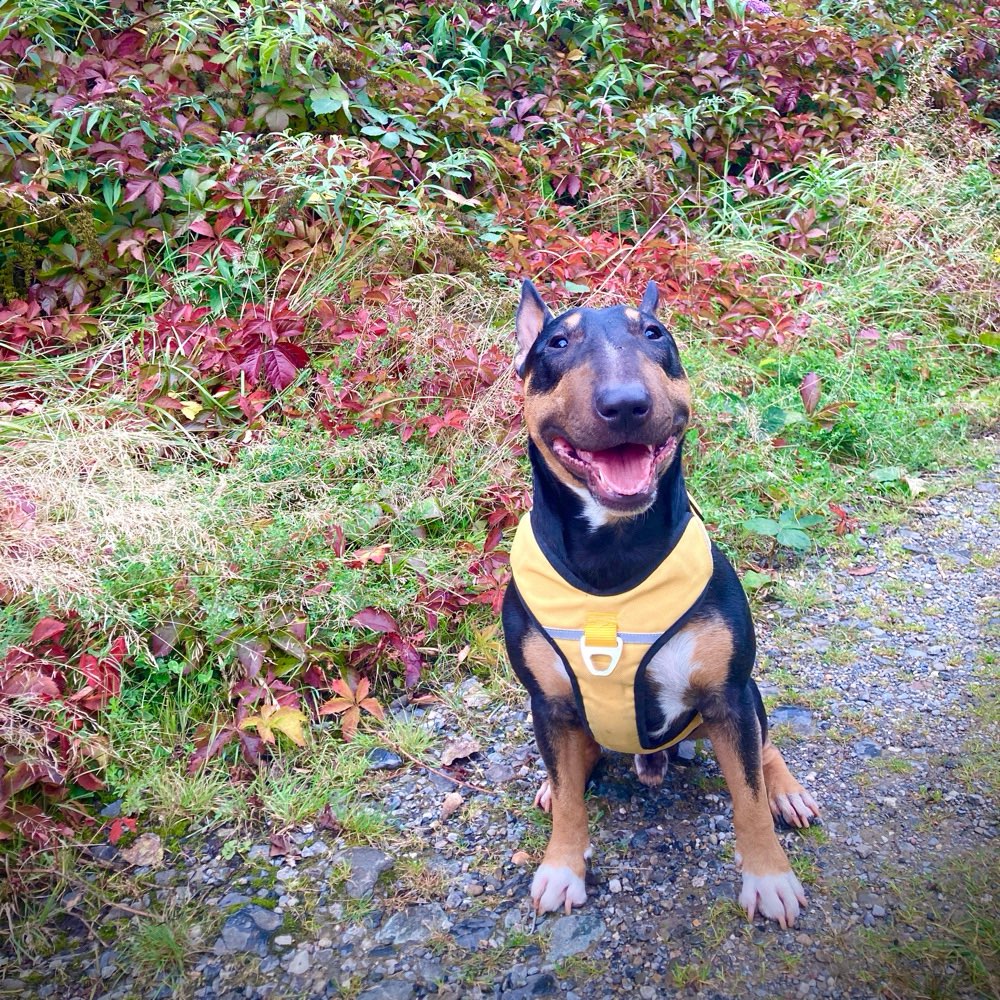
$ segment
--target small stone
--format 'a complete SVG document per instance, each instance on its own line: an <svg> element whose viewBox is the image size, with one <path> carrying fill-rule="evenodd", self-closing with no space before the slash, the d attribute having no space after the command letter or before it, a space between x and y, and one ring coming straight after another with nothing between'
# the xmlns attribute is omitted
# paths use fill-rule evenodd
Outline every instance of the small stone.
<svg viewBox="0 0 1000 1000"><path fill-rule="evenodd" d="M380 876L393 867L394 859L380 850L364 847L346 849L334 856L333 864L346 863L350 866L350 873L343 889L351 899L360 899L370 897L373 893Z"/></svg>
<svg viewBox="0 0 1000 1000"><path fill-rule="evenodd" d="M530 863L530 854L527 852L522 850L520 851L516 851L511 857L511 862L515 865L520 867Z"/></svg>
<svg viewBox="0 0 1000 1000"><path fill-rule="evenodd" d="M803 735L813 735L816 731L816 725L813 713L806 709L795 706L778 706L768 714L768 721L770 725L787 725L793 732Z"/></svg>
<svg viewBox="0 0 1000 1000"><path fill-rule="evenodd" d="M100 811L99 815L106 818L115 818L120 816L122 803L122 799L118 799L106 805Z"/></svg>
<svg viewBox="0 0 1000 1000"><path fill-rule="evenodd" d="M432 935L447 930L450 923L441 906L434 903L407 908L392 915L377 933L377 940L383 944L392 944L397 946L417 942L422 942Z"/></svg>
<svg viewBox="0 0 1000 1000"><path fill-rule="evenodd" d="M415 987L413 983L397 979L387 979L362 993L358 996L357 1000L411 1000L415 994Z"/></svg>
<svg viewBox="0 0 1000 1000"><path fill-rule="evenodd" d="M589 949L602 939L607 929L605 924L596 914L580 914L560 917L554 924L550 937L547 959L554 963Z"/></svg>
<svg viewBox="0 0 1000 1000"><path fill-rule="evenodd" d="M622 884L620 879L616 878L613 878L609 881L608 886L609 891L613 894L621 893L622 889Z"/></svg>
<svg viewBox="0 0 1000 1000"><path fill-rule="evenodd" d="M241 893L237 892L228 892L220 898L217 905L221 909L226 909L233 906L241 905L250 901L248 897Z"/></svg>
<svg viewBox="0 0 1000 1000"><path fill-rule="evenodd" d="M461 947L468 950L475 950L488 941L496 929L496 919L484 912L465 918L456 922L451 929L451 933L456 943Z"/></svg>
<svg viewBox="0 0 1000 1000"><path fill-rule="evenodd" d="M282 920L280 915L257 905L250 905L242 908L231 915L224 924L219 938L216 942L214 950L217 955L244 953L251 953L263 957L267 955L270 936L281 924Z"/></svg>
<svg viewBox="0 0 1000 1000"><path fill-rule="evenodd" d="M275 945L282 947L288 947L292 945L293 941L292 935L285 934L275 937L274 941Z"/></svg>
<svg viewBox="0 0 1000 1000"><path fill-rule="evenodd" d="M308 971L310 967L310 960L307 948L303 947L296 951L289 961L285 964L285 968L288 973L292 975L301 975Z"/></svg>
<svg viewBox="0 0 1000 1000"><path fill-rule="evenodd" d="M882 752L881 748L871 740L864 739L854 743L854 752L856 756L864 758L876 758L881 756Z"/></svg>
<svg viewBox="0 0 1000 1000"><path fill-rule="evenodd" d="M397 754L383 747L375 747L369 751L367 756L368 764L368 770L374 771L385 770L395 770L403 766L403 759Z"/></svg>
<svg viewBox="0 0 1000 1000"><path fill-rule="evenodd" d="M471 883L466 889L466 894L471 897L477 897L482 895L485 891L483 886L478 883Z"/></svg>
<svg viewBox="0 0 1000 1000"><path fill-rule="evenodd" d="M886 916L886 911L884 907L877 904L873 905L871 911L873 916L879 918Z"/></svg>
<svg viewBox="0 0 1000 1000"><path fill-rule="evenodd" d="M484 779L492 784L503 784L513 779L515 775L513 768L507 764L498 762L490 765L483 773Z"/></svg>

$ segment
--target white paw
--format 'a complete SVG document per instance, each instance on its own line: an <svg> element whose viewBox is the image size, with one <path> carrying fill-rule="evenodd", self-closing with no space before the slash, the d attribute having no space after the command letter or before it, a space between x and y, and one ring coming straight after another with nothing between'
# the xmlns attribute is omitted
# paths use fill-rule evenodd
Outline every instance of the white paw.
<svg viewBox="0 0 1000 1000"><path fill-rule="evenodd" d="M806 905L806 898L800 882L790 869L779 873L760 875L744 873L742 888L739 899L740 903L746 910L750 920L757 911L769 919L776 920L783 929L792 926L800 913L800 905Z"/></svg>
<svg viewBox="0 0 1000 1000"><path fill-rule="evenodd" d="M581 906L586 900L585 880L566 866L554 866L543 863L536 871L531 888L531 895L535 910L540 913L556 911L562 909L568 914L574 906Z"/></svg>
<svg viewBox="0 0 1000 1000"><path fill-rule="evenodd" d="M776 818L780 816L790 825L798 828L809 827L811 820L819 816L820 812L818 805L810 794L806 790L800 792L787 794L777 794L771 801L771 810Z"/></svg>
<svg viewBox="0 0 1000 1000"><path fill-rule="evenodd" d="M551 812L552 792L550 781L545 780L538 789L534 801L535 806L545 812Z"/></svg>

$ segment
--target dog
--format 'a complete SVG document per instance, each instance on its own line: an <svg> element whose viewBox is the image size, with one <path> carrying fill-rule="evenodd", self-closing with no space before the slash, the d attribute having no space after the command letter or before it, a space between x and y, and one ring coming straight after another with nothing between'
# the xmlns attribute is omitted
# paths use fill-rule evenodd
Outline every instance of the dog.
<svg viewBox="0 0 1000 1000"><path fill-rule="evenodd" d="M747 598L732 565L709 539L684 482L680 453L691 410L690 390L674 339L657 316L659 289L651 281L638 307L578 308L553 316L532 282L525 280L516 317L516 371L522 378L533 482L533 508L519 523L511 550L512 578L503 597L502 622L510 663L529 694L535 736L548 773L534 803L552 814L551 837L530 889L535 913L573 909L586 901L585 870L590 851L584 787L604 748L633 754L639 780L650 788L660 784L668 764L668 749L685 738L709 738L733 800L736 864L742 871L741 904L751 921L757 912L785 927L793 925L807 899L775 834L774 819L805 828L820 815L815 800L792 775L768 736L765 708L751 673L757 647Z"/></svg>

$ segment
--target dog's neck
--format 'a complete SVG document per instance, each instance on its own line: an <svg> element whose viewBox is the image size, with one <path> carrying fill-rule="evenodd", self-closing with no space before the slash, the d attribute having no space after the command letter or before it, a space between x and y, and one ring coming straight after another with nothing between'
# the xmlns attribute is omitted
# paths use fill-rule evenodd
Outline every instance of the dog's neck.
<svg viewBox="0 0 1000 1000"><path fill-rule="evenodd" d="M630 581L642 579L662 561L688 509L688 504L681 465L681 445L659 483L655 503L641 515L624 517L605 511L587 493L583 496L566 486L550 470L532 441L528 444L533 473L534 501L532 524L536 537L542 546L595 590L615 590Z"/></svg>

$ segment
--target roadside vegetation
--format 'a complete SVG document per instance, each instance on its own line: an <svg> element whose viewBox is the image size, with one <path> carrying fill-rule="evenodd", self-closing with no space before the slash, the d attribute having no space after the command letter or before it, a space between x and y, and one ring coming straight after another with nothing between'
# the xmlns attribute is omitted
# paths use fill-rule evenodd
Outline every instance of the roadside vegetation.
<svg viewBox="0 0 1000 1000"><path fill-rule="evenodd" d="M980 440L996 425L1000 320L1000 18L986 3L508 1L368 4L23 0L0 19L0 836L9 876L0 898L5 923L46 899L53 870L72 878L62 846L154 829L167 838L232 818L293 824L330 807L362 843L378 835L379 818L350 808L374 745L419 757L424 737L384 718L387 704L470 674L504 686L497 617L511 532L528 499L511 339L517 281L530 276L554 307L636 300L655 278L693 384L697 412L685 455L691 489L758 600L791 599L784 571L816 548L852 553L855 538L944 482L928 473L985 468L993 454ZM184 943L165 923L147 945L173 964ZM96 811L121 799L116 830Z"/></svg>

